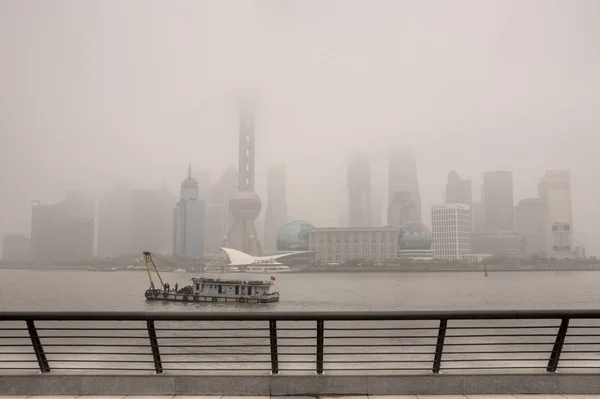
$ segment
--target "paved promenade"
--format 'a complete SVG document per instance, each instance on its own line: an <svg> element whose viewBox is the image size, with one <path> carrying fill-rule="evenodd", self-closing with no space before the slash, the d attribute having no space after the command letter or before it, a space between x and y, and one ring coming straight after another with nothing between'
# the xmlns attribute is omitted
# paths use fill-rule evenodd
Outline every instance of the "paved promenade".
<svg viewBox="0 0 600 399"><path fill-rule="evenodd" d="M68 395L64 395L0 396L0 399L317 399L417 399L600 399L600 395L560 395L528 394L526 395L401 395L383 396L377 395L369 396L365 395L353 396L320 396L316 397L312 396L186 396L178 395L174 396L170 395L145 396L139 395L131 396L102 396L86 395L80 396Z"/></svg>

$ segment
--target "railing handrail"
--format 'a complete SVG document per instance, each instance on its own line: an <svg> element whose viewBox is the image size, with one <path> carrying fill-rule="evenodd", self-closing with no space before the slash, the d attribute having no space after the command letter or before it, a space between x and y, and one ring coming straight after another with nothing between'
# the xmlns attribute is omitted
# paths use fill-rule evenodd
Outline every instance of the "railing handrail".
<svg viewBox="0 0 600 399"><path fill-rule="evenodd" d="M266 312L262 311L254 312L167 312L115 311L95 312L73 311L16 311L0 312L0 321L21 321L25 320L46 321L63 321L67 320L78 321L182 321L266 321L274 320L281 321L312 321L316 320L339 321L352 321L431 320L478 320L495 319L499 320L516 319L593 319L600 318L600 310L555 310L475 310L453 311L331 311L309 312L304 311L276 312Z"/></svg>

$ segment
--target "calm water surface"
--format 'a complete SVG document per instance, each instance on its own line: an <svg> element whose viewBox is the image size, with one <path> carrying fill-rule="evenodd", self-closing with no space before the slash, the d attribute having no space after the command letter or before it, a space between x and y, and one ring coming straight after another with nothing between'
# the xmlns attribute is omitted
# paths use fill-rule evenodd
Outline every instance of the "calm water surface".
<svg viewBox="0 0 600 399"><path fill-rule="evenodd" d="M277 274L275 289L282 293L281 302L273 304L203 303L193 304L150 302L144 300L144 292L149 285L147 273L139 271L100 272L61 270L16 270L0 269L0 309L7 311L27 310L64 311L82 310L99 311L145 311L178 310L201 311L235 311L250 309L257 311L380 310L454 310L527 309L583 309L598 308L600 301L600 272L590 271L528 272L496 272L486 278L480 273L385 273ZM177 281L180 287L191 284L192 273L162 273L163 279L174 286ZM268 279L270 275L226 274L226 277L248 279Z"/></svg>

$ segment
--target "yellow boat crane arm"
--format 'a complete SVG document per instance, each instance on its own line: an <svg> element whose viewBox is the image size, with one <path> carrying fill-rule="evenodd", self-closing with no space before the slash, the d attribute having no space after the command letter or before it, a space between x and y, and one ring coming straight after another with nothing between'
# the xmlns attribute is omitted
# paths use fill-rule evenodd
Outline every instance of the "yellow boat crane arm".
<svg viewBox="0 0 600 399"><path fill-rule="evenodd" d="M146 251L143 252L144 258L144 259L148 274L150 282L151 289L155 289L154 283L151 276L150 266L148 265L152 264L161 284L161 288L165 286L159 272L150 252Z"/></svg>

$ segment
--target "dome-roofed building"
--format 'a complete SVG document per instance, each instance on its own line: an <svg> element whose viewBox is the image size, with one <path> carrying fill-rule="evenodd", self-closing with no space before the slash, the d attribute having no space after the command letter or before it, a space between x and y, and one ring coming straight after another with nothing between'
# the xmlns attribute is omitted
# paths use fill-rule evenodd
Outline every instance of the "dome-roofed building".
<svg viewBox="0 0 600 399"><path fill-rule="evenodd" d="M428 260L433 259L432 240L432 232L426 225L420 222L409 221L400 226L400 232L398 240L398 258L416 260Z"/></svg>
<svg viewBox="0 0 600 399"><path fill-rule="evenodd" d="M305 221L297 220L288 223L281 228L277 234L276 244L278 252L285 251L308 251L309 247L309 240L308 229L314 226L310 223Z"/></svg>

